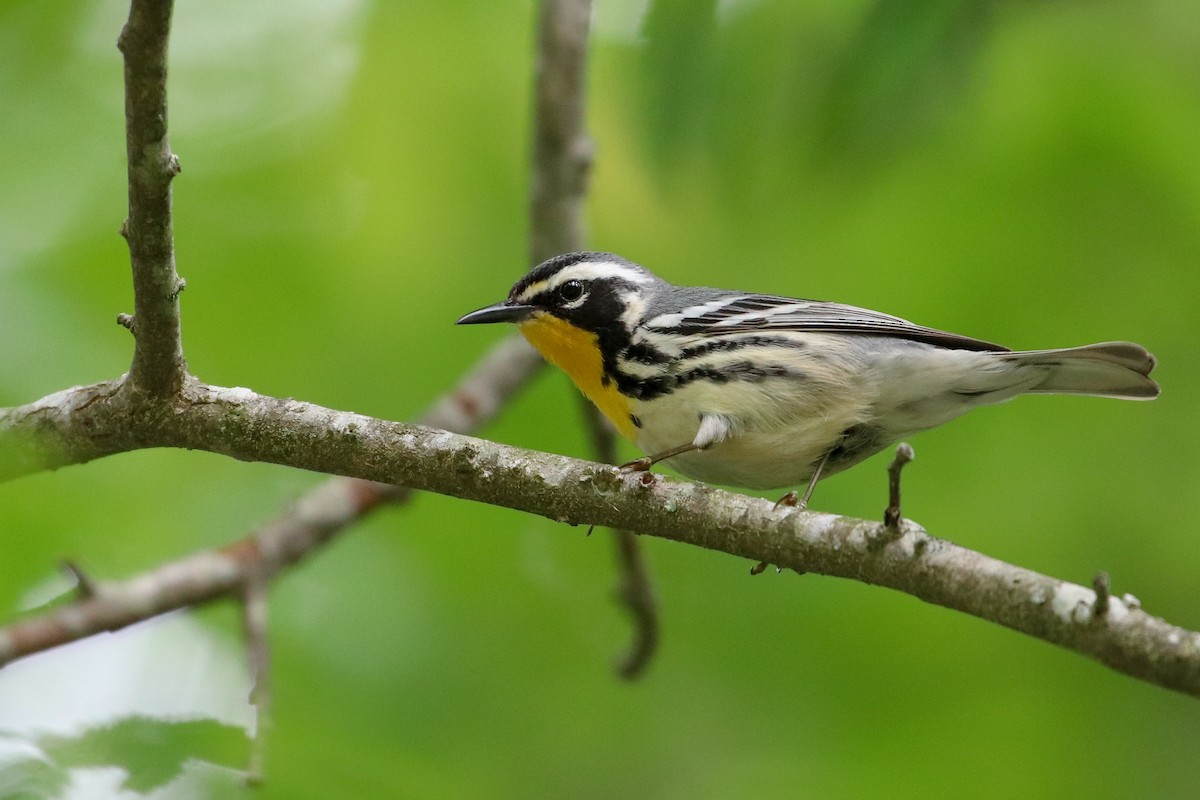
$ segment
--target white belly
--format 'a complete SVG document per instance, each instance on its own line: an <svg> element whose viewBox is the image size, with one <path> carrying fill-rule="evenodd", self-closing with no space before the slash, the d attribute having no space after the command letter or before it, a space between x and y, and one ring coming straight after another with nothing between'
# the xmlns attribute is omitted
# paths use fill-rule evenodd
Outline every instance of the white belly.
<svg viewBox="0 0 1200 800"><path fill-rule="evenodd" d="M817 464L848 428L862 421L867 408L863 391L832 392L827 384L812 382L799 385L791 381L765 382L732 387L698 382L682 388L665 400L633 403L633 412L643 424L637 435L637 446L650 456L695 441L703 414L722 414L735 425L728 438L701 451L683 453L663 462L687 476L707 482L754 489L793 487L807 482Z"/></svg>

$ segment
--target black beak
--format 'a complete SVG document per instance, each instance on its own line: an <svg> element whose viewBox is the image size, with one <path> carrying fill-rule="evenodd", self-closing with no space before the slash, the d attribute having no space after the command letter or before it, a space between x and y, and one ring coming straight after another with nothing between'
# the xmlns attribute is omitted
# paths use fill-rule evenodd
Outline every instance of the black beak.
<svg viewBox="0 0 1200 800"><path fill-rule="evenodd" d="M504 301L469 313L457 320L456 324L478 324L504 322L519 322L527 318L536 310L534 306L516 304L509 301Z"/></svg>

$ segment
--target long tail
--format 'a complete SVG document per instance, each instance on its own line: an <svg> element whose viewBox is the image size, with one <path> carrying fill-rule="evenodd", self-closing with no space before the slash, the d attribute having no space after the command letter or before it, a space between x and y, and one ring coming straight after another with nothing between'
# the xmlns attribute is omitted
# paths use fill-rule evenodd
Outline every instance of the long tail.
<svg viewBox="0 0 1200 800"><path fill-rule="evenodd" d="M1142 346L1128 342L1106 342L1071 348L1006 353L1001 357L1014 360L1022 364L1046 366L1051 368L1043 382L1025 391L1036 393L1058 393L1087 395L1134 400L1149 400L1159 396L1160 388L1149 376L1156 363L1155 357Z"/></svg>

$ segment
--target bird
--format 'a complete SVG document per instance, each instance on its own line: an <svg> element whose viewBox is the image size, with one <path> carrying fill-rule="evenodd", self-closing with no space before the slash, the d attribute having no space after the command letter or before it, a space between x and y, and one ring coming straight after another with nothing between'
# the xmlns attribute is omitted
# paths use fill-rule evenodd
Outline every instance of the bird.
<svg viewBox="0 0 1200 800"><path fill-rule="evenodd" d="M806 486L802 498L792 491L780 502L806 507L819 480L849 468L911 434L937 427L977 407L999 403L1022 394L1072 394L1145 401L1159 396L1159 385L1149 377L1157 361L1141 344L1117 341L1054 349L1014 351L1001 345L916 324L888 314L844 304L743 291L674 285L642 266L613 253L588 251L562 254L542 262L517 281L505 300L463 315L456 324L513 323L546 360L563 370L623 436L647 455L622 466L643 471L664 460L685 476L705 482L756 490Z"/></svg>

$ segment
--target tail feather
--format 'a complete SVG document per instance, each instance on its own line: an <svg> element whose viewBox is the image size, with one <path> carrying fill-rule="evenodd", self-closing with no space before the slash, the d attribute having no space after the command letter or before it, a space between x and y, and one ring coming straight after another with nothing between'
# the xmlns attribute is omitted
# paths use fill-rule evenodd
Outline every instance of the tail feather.
<svg viewBox="0 0 1200 800"><path fill-rule="evenodd" d="M1135 400L1149 400L1158 396L1161 388L1149 376L1156 363L1154 356L1138 344L1126 342L1107 342L1071 348L1007 353L1001 356L1024 364L1050 367L1046 377L1042 382L1027 391L1034 393L1057 393L1087 395Z"/></svg>

